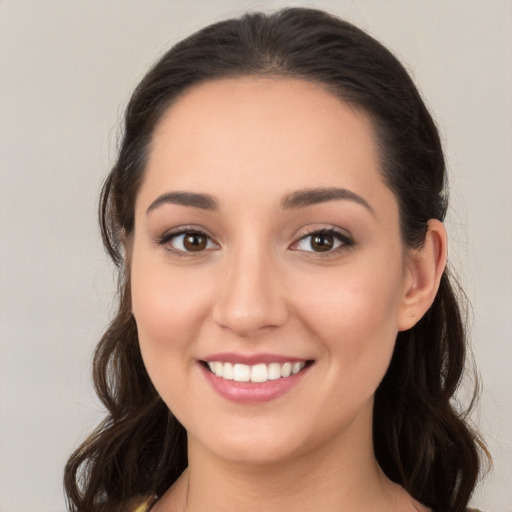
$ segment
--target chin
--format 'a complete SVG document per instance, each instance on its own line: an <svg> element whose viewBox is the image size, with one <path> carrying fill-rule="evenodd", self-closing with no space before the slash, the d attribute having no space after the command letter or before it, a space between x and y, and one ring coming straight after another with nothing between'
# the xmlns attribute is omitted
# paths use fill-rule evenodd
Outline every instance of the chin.
<svg viewBox="0 0 512 512"><path fill-rule="evenodd" d="M308 444L301 436L293 436L293 432L288 431L281 426L264 426L260 424L243 427L239 425L235 428L226 429L220 428L211 428L206 435L195 437L193 433L189 433L189 447L193 450L194 446L200 446L202 451L204 450L216 456L229 462L244 465L264 465L280 463L292 458L308 450L304 447Z"/></svg>
<svg viewBox="0 0 512 512"><path fill-rule="evenodd" d="M247 442L235 445L231 444L221 449L217 450L217 455L221 458L232 463L249 466L258 466L273 465L281 463L291 459L300 453L299 447L288 446L275 442Z"/></svg>

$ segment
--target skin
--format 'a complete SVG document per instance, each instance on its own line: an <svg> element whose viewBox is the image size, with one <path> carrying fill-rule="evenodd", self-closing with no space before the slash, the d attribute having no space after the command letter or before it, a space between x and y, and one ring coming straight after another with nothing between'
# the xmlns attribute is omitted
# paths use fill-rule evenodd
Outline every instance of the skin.
<svg viewBox="0 0 512 512"><path fill-rule="evenodd" d="M129 247L133 313L137 323L142 354L149 374L160 395L187 430L189 438L189 468L152 510L167 511L293 510L401 511L425 510L400 487L390 482L378 467L372 447L372 414L374 394L388 367L398 331L410 328L428 309L436 293L446 257L446 236L442 224L432 220L422 250L405 248L400 235L398 204L380 173L372 127L366 115L345 104L318 85L294 79L246 77L209 82L188 90L166 113L154 133L149 160L136 201L135 228ZM218 395L206 381L199 360L219 351L240 354L278 354L315 361L296 386L277 399L257 404L237 404ZM283 199L298 191L319 187L349 190L353 197L327 200L301 207L283 208ZM204 231L209 239L203 251L185 252L181 237L161 239L167 232L182 227ZM182 191L207 194L217 202L215 211L157 199L166 194ZM344 236L332 251L320 252L311 243L312 230L338 228Z"/></svg>

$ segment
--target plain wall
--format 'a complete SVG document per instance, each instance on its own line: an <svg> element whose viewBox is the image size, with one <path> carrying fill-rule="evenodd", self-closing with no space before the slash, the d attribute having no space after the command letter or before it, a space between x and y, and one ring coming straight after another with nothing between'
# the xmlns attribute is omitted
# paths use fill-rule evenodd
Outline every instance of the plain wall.
<svg viewBox="0 0 512 512"><path fill-rule="evenodd" d="M473 416L486 438L494 457L494 470L475 494L474 503L490 512L512 511L512 371L512 103L512 1L449 0L342 0L302 2L229 0L147 1L0 0L0 512L57 512L65 509L60 477L67 455L103 416L91 386L90 365L92 351L110 317L114 292L113 270L102 250L96 219L97 198L101 182L114 159L122 111L134 86L158 55L179 39L211 22L242 13L247 8L270 10L290 4L323 7L364 27L396 53L412 73L440 127L447 153L452 189L452 201L447 224L451 238L450 256L473 305L473 348L483 383L482 402Z"/></svg>

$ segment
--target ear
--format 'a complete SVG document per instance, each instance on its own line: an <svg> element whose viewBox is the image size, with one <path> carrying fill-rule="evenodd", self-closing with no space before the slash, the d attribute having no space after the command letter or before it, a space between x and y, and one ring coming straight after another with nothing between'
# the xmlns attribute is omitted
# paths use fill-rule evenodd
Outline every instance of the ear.
<svg viewBox="0 0 512 512"><path fill-rule="evenodd" d="M437 293L442 275L446 267L447 255L447 237L445 227L440 221L432 219L428 222L424 245L419 249L412 249L407 256L406 278L404 282L404 291L398 318L398 330L402 331L412 328L421 318L431 306Z"/></svg>

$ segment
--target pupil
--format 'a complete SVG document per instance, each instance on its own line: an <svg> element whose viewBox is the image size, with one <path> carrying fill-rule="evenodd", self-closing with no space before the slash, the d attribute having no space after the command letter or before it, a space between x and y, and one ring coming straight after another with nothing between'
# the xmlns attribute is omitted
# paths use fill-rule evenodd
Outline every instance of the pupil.
<svg viewBox="0 0 512 512"><path fill-rule="evenodd" d="M184 245L187 250L192 251L200 251L206 247L206 238L199 234L188 234L184 240Z"/></svg>
<svg viewBox="0 0 512 512"><path fill-rule="evenodd" d="M324 252L329 250L333 248L334 243L333 236L326 234L321 234L313 237L312 242L312 247L315 251Z"/></svg>

